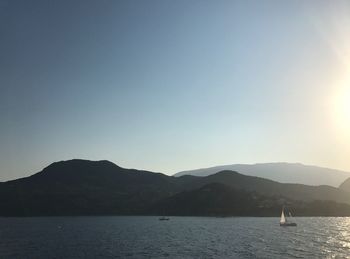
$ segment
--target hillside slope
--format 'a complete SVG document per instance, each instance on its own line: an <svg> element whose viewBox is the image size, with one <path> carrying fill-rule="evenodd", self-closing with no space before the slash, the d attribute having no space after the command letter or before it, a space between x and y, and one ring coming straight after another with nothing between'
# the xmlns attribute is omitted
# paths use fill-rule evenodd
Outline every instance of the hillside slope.
<svg viewBox="0 0 350 259"><path fill-rule="evenodd" d="M202 210L204 215L229 212L234 215L244 214L245 206L249 205L248 211L259 213L254 209L257 205L251 197L263 197L257 200L270 200L272 208L276 208L287 202L295 204L313 202L318 200L342 202L350 204L350 195L347 191L329 186L310 186L298 184L285 184L262 178L243 175L232 171L224 171L205 177L188 176L174 177L152 172L139 170L122 168L108 161L76 160L56 162L45 168L40 172L29 177L6 182L0 184L0 216L36 216L59 215L141 215L160 214L166 208L165 203L169 202L169 207L174 201L189 200L196 201L196 195L203 192L207 186L212 186L215 191L211 193L210 200L203 199L201 207L212 206L209 211ZM177 214L185 214L185 204L179 204L174 208ZM225 199L235 201L237 211L233 211L229 202L218 202ZM187 197L182 200L178 197ZM320 215L324 213L321 208Z"/></svg>
<svg viewBox="0 0 350 259"><path fill-rule="evenodd" d="M329 185L337 188L344 180L350 177L350 172L348 172L332 169L295 163L261 163L259 164L239 164L219 166L194 170L184 171L175 174L174 176L190 175L199 176L207 176L225 170L236 171L242 174L260 177L284 183L296 183L310 185Z"/></svg>

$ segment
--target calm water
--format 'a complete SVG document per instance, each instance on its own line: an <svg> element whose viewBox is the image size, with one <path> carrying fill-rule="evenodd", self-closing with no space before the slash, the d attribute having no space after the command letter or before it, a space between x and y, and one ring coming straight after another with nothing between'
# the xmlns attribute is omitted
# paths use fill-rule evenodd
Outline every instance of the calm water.
<svg viewBox="0 0 350 259"><path fill-rule="evenodd" d="M217 218L195 217L171 217L171 221L159 221L157 217L55 217L53 218L0 218L0 258L98 258L233 258L286 258L350 258L350 218L296 218L299 227L282 228L278 224L279 218Z"/></svg>

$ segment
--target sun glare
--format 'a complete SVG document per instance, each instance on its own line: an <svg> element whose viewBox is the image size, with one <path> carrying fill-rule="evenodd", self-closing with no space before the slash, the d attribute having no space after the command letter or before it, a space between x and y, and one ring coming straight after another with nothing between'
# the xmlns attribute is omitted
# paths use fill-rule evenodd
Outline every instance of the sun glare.
<svg viewBox="0 0 350 259"><path fill-rule="evenodd" d="M347 87L345 87L339 92L335 101L336 111L336 115L339 127L340 126L345 130L350 130L350 85Z"/></svg>
<svg viewBox="0 0 350 259"><path fill-rule="evenodd" d="M350 121L350 87L349 87L344 94L342 106L343 106L345 120L346 118L349 123Z"/></svg>
<svg viewBox="0 0 350 259"><path fill-rule="evenodd" d="M340 108L343 115L343 120L344 118L345 122L347 125L350 124L350 87L347 87L344 91L341 97L340 104Z"/></svg>

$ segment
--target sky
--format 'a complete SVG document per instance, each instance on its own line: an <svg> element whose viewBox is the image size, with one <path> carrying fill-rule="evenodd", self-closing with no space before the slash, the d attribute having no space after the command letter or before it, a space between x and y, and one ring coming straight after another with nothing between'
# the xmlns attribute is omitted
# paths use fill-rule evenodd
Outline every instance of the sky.
<svg viewBox="0 0 350 259"><path fill-rule="evenodd" d="M77 158L96 160L107 159L123 167L142 169L171 174L184 170L227 164L269 162L298 162L350 171L350 3L346 1L273 1L151 0L39 1L0 0L0 182L30 175L39 171L52 162Z"/></svg>

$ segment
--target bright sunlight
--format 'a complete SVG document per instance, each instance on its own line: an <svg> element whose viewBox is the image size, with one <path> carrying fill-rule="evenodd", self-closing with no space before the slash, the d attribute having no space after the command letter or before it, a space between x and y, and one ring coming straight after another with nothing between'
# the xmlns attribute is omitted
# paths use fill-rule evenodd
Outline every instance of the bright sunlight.
<svg viewBox="0 0 350 259"><path fill-rule="evenodd" d="M336 114L338 123L341 127L346 129L346 130L350 128L350 84L348 87L344 87L338 94L336 98L336 105L335 103L336 109Z"/></svg>

